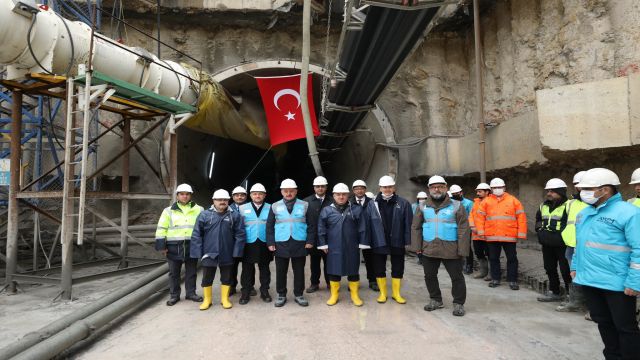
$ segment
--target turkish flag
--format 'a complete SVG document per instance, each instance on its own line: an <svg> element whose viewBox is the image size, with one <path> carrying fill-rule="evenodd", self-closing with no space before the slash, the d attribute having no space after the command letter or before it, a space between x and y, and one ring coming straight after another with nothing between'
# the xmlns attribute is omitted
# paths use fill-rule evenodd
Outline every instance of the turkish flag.
<svg viewBox="0 0 640 360"><path fill-rule="evenodd" d="M292 75L290 76L268 77L256 77L257 84L261 95L270 135L270 142L272 146L293 140L306 138L303 120L300 93L300 75ZM312 76L308 73L308 103L313 131L314 136L320 135L315 113L313 98L312 83Z"/></svg>

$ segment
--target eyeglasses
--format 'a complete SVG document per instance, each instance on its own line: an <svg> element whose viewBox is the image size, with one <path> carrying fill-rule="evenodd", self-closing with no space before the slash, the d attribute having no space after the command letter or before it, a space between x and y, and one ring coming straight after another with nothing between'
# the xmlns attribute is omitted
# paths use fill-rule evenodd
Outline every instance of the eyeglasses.
<svg viewBox="0 0 640 360"><path fill-rule="evenodd" d="M428 187L431 189L446 189L446 185L432 185Z"/></svg>

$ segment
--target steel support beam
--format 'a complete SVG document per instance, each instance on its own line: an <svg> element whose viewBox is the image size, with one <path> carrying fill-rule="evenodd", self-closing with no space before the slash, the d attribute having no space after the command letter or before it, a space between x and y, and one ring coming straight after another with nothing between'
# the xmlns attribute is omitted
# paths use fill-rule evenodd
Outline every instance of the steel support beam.
<svg viewBox="0 0 640 360"><path fill-rule="evenodd" d="M126 258L128 254L128 233L129 203L128 199L121 199L121 221L120 244L121 261L119 267L125 269L128 265ZM121 165L122 165L121 178L121 191L125 193L129 192L130 184L130 152L126 151L123 155ZM123 150L127 149L131 142L131 119L126 119L123 125L122 132L123 132L122 145Z"/></svg>
<svg viewBox="0 0 640 360"><path fill-rule="evenodd" d="M21 149L22 107L23 94L19 91L13 91L12 96L12 114L10 152L10 181L8 201L8 219L7 230L6 253L7 258L6 265L6 283L10 292L16 293L16 284L12 277L17 268L18 248L19 208L17 195L20 189L20 171Z"/></svg>

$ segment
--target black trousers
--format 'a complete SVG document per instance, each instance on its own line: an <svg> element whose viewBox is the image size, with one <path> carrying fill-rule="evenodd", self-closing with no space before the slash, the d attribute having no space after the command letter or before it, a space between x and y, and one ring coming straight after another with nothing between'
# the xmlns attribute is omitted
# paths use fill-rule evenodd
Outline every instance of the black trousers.
<svg viewBox="0 0 640 360"><path fill-rule="evenodd" d="M242 267L241 280L242 290L241 290L243 294L247 294L254 288L255 282L256 264L252 262L242 261ZM261 293L266 293L270 287L271 275L269 264L270 263L269 259L261 259L257 264L259 271L260 289Z"/></svg>
<svg viewBox="0 0 640 360"><path fill-rule="evenodd" d="M355 275L348 275L347 278L349 282L359 281L360 279L359 273ZM335 282L340 282L342 277L337 275L329 275L329 280Z"/></svg>
<svg viewBox="0 0 640 360"><path fill-rule="evenodd" d="M463 273L463 259L444 259L422 256L422 261L426 286L428 290L431 299L442 302L442 296L438 279L438 271L441 263L443 264L451 279L452 285L452 289L453 303L460 304L464 304L466 300L466 285Z"/></svg>
<svg viewBox="0 0 640 360"><path fill-rule="evenodd" d="M489 251L488 246L486 241L477 240L473 240L473 248L475 252L476 256L479 260L483 260L488 258L489 256Z"/></svg>
<svg viewBox="0 0 640 360"><path fill-rule="evenodd" d="M320 282L321 272L324 274L326 285L329 281L328 274L326 273L327 269L327 255L324 251L314 248L310 250L310 270L311 272L310 281L312 285L319 285ZM321 268L321 261L322 263L322 271Z"/></svg>
<svg viewBox="0 0 640 360"><path fill-rule="evenodd" d="M518 262L515 242L488 242L491 279L497 281L501 280L501 274L500 259L501 251L503 248L507 259L507 282L517 282L518 274Z"/></svg>
<svg viewBox="0 0 640 360"><path fill-rule="evenodd" d="M216 271L217 267L203 266L203 273L202 284L201 282L202 287L207 287L212 286ZM232 267L234 265L227 265L223 266L219 266L220 270L220 281L222 285L231 286L232 281L231 277Z"/></svg>
<svg viewBox="0 0 640 360"><path fill-rule="evenodd" d="M376 278L373 268L372 251L371 249L362 249L362 254L364 261L367 275L366 275L369 282L374 282Z"/></svg>
<svg viewBox="0 0 640 360"><path fill-rule="evenodd" d="M167 259L169 270L169 281L170 297L178 299L180 298L181 290L180 284L181 272L183 261ZM197 263L198 259L189 259L184 261L185 269L185 288L187 296L194 295L196 291Z"/></svg>
<svg viewBox="0 0 640 360"><path fill-rule="evenodd" d="M467 264L470 264L473 268L474 258L474 251L472 246L470 246L469 253L469 254L466 259ZM472 241L471 238L470 241Z"/></svg>
<svg viewBox="0 0 640 360"><path fill-rule="evenodd" d="M230 286L234 288L237 287L238 283L239 283L238 280L239 266L243 259L239 258L234 258L234 262L231 269L231 273L230 276L231 282Z"/></svg>
<svg viewBox="0 0 640 360"><path fill-rule="evenodd" d="M294 277L294 295L297 297L303 295L304 287L305 286L304 271L306 257L295 257L291 258L275 257L276 273L276 290L279 296L286 296L287 292L287 278L289 266L290 261Z"/></svg>
<svg viewBox="0 0 640 360"><path fill-rule="evenodd" d="M572 281L570 274L570 267L565 255L566 250L566 246L549 246L543 245L542 248L544 268L549 278L549 289L555 294L560 294L560 282L557 269L559 265L564 284L567 292Z"/></svg>
<svg viewBox="0 0 640 360"><path fill-rule="evenodd" d="M376 278L386 278L386 268L387 256L390 256L391 260L391 274L392 278L403 278L404 270L404 254L393 254L389 255L383 254L372 253L373 270Z"/></svg>
<svg viewBox="0 0 640 360"><path fill-rule="evenodd" d="M598 328L604 345L603 353L606 360L621 359L628 360L640 358L640 332L635 314L637 298L625 295L623 292L617 292L605 290L588 286L582 286L587 306L590 312L591 318L598 324Z"/></svg>

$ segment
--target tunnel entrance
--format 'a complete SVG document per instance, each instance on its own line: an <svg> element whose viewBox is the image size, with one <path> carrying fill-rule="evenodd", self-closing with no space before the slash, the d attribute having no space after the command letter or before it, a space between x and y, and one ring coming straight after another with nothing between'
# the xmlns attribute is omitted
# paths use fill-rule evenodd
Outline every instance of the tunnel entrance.
<svg viewBox="0 0 640 360"><path fill-rule="evenodd" d="M212 191L222 188L230 190L239 185L248 189L255 183L261 182L268 191L267 202L275 202L280 198L279 183L286 178L291 178L297 181L300 198L313 193L312 183L315 173L308 155L306 140L301 139L276 146L269 151L243 142L195 131L182 126L178 131L178 167L182 182L186 182L193 185L196 192L194 199L200 204L210 204ZM254 76L276 76L299 74L297 63L278 61L264 66L254 66L248 71L228 70L218 74L216 80L220 82L239 106L245 107L256 117L265 117L259 91ZM313 72L313 89L315 110L318 115L321 107L323 69L312 65L309 70Z"/></svg>

